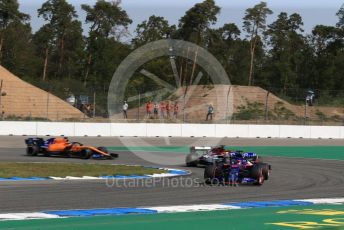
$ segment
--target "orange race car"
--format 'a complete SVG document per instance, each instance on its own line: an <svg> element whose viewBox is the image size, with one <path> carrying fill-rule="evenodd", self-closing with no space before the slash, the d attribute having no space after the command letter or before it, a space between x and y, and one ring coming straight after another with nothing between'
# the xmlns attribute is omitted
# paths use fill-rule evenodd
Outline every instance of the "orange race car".
<svg viewBox="0 0 344 230"><path fill-rule="evenodd" d="M46 140L42 138L29 138L25 140L27 147L26 151L28 156L36 156L41 154L45 156L54 156L71 157L85 159L93 158L96 159L110 159L117 158L119 154L113 153L109 153L105 147L101 147L85 146L78 142L74 142L70 143L67 137L61 138L50 138Z"/></svg>

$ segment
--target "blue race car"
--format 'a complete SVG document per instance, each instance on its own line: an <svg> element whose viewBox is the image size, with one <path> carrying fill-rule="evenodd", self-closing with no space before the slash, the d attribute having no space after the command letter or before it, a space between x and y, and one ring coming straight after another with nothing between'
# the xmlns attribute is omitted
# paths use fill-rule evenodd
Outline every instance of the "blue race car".
<svg viewBox="0 0 344 230"><path fill-rule="evenodd" d="M262 185L264 181L269 179L271 169L271 165L262 162L256 153L246 153L242 151L234 151L224 155L222 158L216 158L211 165L207 165L205 168L204 175L205 182L208 184L247 184Z"/></svg>

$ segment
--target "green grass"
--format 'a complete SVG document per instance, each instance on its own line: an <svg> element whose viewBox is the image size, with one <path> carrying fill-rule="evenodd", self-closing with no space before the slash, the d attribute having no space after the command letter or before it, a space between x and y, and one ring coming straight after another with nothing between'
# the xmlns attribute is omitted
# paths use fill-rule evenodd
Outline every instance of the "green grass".
<svg viewBox="0 0 344 230"><path fill-rule="evenodd" d="M77 177L88 176L92 176L96 177L101 176L124 175L141 175L159 173L164 173L167 171L152 168L148 168L140 166L109 165L89 164L63 163L0 163L0 178L23 177L25 178L30 177L51 177L49 176L60 177L73 176Z"/></svg>

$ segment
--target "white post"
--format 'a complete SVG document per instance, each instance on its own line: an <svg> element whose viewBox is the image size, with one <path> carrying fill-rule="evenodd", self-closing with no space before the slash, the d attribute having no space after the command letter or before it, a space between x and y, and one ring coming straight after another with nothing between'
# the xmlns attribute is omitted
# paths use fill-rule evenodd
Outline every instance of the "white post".
<svg viewBox="0 0 344 230"><path fill-rule="evenodd" d="M96 106L96 92L94 89L93 102L93 118L95 118Z"/></svg>
<svg viewBox="0 0 344 230"><path fill-rule="evenodd" d="M1 103L2 93L3 80L1 80L0 87L0 115L1 121L3 117L2 112L2 107Z"/></svg>

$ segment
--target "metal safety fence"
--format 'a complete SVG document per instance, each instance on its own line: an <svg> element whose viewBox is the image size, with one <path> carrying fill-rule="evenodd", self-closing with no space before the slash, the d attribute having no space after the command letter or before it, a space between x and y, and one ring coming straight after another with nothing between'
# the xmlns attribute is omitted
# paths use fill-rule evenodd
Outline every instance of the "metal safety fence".
<svg viewBox="0 0 344 230"><path fill-rule="evenodd" d="M172 92L157 95L151 92L141 92L136 95L127 93L122 102L116 103L118 114L108 114L107 88L92 88L80 90L61 89L50 85L45 87L37 88L27 84L2 80L0 87L0 119L5 120L31 120L62 121L105 122L113 121L117 122L188 123L260 124L323 125L344 125L344 91L335 91L300 89L265 89L258 87L236 86L223 85L219 86L191 86L187 88L180 88ZM123 111L124 100L127 104L127 110Z"/></svg>

